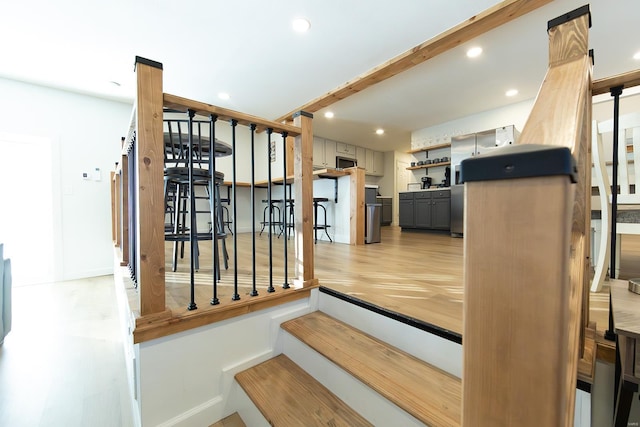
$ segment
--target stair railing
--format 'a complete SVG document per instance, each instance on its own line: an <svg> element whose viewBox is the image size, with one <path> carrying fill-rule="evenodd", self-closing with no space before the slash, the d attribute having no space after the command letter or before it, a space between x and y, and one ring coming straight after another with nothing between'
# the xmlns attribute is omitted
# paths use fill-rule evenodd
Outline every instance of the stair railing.
<svg viewBox="0 0 640 427"><path fill-rule="evenodd" d="M282 257L284 261L284 280L281 292L277 292L264 303L265 307L295 299L296 290L308 289L317 285L313 269L312 204L313 181L312 166L312 114L299 112L292 125L280 123L165 93L162 89L162 64L136 56L137 95L129 135L123 141L122 157L114 176L118 201L114 201L114 242L121 247L121 265L129 265L132 278L138 287L140 305L134 335L134 342L155 338L207 323L206 316L218 306L228 306L233 302L217 299L217 280L220 276L220 265L213 265L211 305L202 314L194 312L199 309L194 296L194 275L193 260L190 271L190 300L187 309L199 316L195 317L174 313L166 306L165 259L165 191L164 184L165 146L164 111L168 110L176 114L185 113L182 119L188 123L188 148L190 152L196 147L202 151L203 145L199 132L204 125L195 116L208 119L209 141L214 146L216 125L224 121L231 124L232 132L233 174L230 184L234 218L233 247L234 281L233 304L241 299L238 290L238 256L237 251L236 190L241 183L237 183L236 168L247 166L236 158L236 126L246 126L251 135L251 152L254 153L254 144L261 139L269 139L282 140L284 156L282 180L286 182L293 171L295 197L294 230L295 259L292 264L295 271L293 280L289 280L288 265L289 261L286 255L269 253L270 257ZM252 286L249 298L259 300L256 282L255 255L255 230L253 234L253 260L243 260L253 269ZM211 209L211 221L213 246L212 251L216 251L216 225L220 220L216 209ZM251 173L251 205L255 209L255 174ZM216 177L215 155L209 155L208 162L212 177ZM193 189L193 156L189 155L189 187ZM273 273L270 267L267 295L274 293ZM235 315L232 310L226 310L223 318L248 312L244 305ZM269 162L268 195L272 194L271 166ZM221 319L220 314L211 314L211 322ZM196 210L192 204L190 211L192 224ZM191 246L191 254L197 253L197 247ZM191 202L195 199L194 191L190 190ZM216 148L209 146L209 153L214 153ZM255 160L252 153L251 166L253 170ZM287 149L291 150L289 160L286 156ZM208 191L219 194L211 187Z"/></svg>
<svg viewBox="0 0 640 427"><path fill-rule="evenodd" d="M589 8L585 6L549 22L548 29L550 43L549 68L532 111L517 144L491 156L482 156L462 162L461 172L466 194L465 206L474 206L473 211L465 212L465 229L463 377L463 426L568 426L573 425L577 368L581 347L581 334L588 319L588 270L590 195L591 80L592 62L588 48Z"/></svg>

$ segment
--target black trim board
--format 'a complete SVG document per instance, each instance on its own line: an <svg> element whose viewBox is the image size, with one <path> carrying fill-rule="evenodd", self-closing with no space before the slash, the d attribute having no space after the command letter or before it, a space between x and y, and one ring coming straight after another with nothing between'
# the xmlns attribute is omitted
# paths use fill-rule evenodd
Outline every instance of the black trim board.
<svg viewBox="0 0 640 427"><path fill-rule="evenodd" d="M163 64L159 62L148 59L139 56L135 56L135 63L134 70L138 63L147 65L156 68L163 70Z"/></svg>
<svg viewBox="0 0 640 427"><path fill-rule="evenodd" d="M587 14L589 15L589 28L591 28L592 24L591 16L589 6L589 4L583 6L573 10L567 13L548 21L548 27L547 31L557 26L558 26Z"/></svg>
<svg viewBox="0 0 640 427"><path fill-rule="evenodd" d="M292 117L295 118L299 116L305 116L303 117L313 118L313 114L302 110L295 113L294 113Z"/></svg>
<svg viewBox="0 0 640 427"><path fill-rule="evenodd" d="M383 308L350 295L342 293L324 286L320 286L319 291L326 294L346 302L376 313L389 318L430 333L458 344L462 344L462 335L423 321L389 310ZM591 384L577 378L576 388L587 393L591 393Z"/></svg>
<svg viewBox="0 0 640 427"><path fill-rule="evenodd" d="M462 344L462 336L457 333L417 319L392 311L383 308L350 295L342 293L320 285L319 291L344 301L400 322L430 333L458 344Z"/></svg>

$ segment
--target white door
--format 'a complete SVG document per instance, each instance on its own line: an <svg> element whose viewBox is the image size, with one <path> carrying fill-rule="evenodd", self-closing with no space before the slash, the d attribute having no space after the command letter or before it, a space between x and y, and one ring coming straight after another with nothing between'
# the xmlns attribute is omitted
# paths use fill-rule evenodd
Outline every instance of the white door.
<svg viewBox="0 0 640 427"><path fill-rule="evenodd" d="M52 148L50 139L29 136L6 134L0 133L0 182L2 182L2 202L0 210L0 242L4 243L4 257L11 258L12 270L12 282L14 286L54 281L54 232L52 156Z"/></svg>

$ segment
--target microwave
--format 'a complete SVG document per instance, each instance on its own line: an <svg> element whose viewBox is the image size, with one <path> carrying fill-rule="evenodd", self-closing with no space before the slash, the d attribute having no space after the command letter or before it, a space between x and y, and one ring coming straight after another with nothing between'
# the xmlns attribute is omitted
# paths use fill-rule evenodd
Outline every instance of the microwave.
<svg viewBox="0 0 640 427"><path fill-rule="evenodd" d="M336 168L341 169L353 167L357 166L357 160L338 156L336 158Z"/></svg>

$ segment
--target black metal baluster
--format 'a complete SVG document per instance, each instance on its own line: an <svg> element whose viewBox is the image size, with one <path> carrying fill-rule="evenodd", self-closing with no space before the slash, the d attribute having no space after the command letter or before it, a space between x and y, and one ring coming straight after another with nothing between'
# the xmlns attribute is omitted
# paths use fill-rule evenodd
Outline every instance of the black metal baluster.
<svg viewBox="0 0 640 427"><path fill-rule="evenodd" d="M230 122L232 127L232 190L234 227L233 240L234 272L234 294L232 297L232 301L240 300L240 296L238 293L238 265L237 252L238 254L237 245L237 202L236 197L237 191L236 168L236 129L238 121L233 118Z"/></svg>
<svg viewBox="0 0 640 427"><path fill-rule="evenodd" d="M195 248L196 244L196 237L195 235L197 231L196 223L195 200L195 192L193 184L193 118L195 114L194 110L189 109L188 114L188 186L190 205L190 231L189 235L190 245L190 290L191 298L188 306L188 310L193 310L197 309L195 301L195 270L196 252Z"/></svg>
<svg viewBox="0 0 640 427"><path fill-rule="evenodd" d="M288 239L287 216L287 188L289 184L287 184L287 152L286 139L289 133L285 132L282 132L283 146L283 170L284 188L283 186L284 193L283 197L284 201L283 205L284 211L282 216L283 218L284 240L284 281L282 287L285 289L291 288L288 282L288 254L287 252L288 248L287 243ZM290 199L288 203L293 203Z"/></svg>
<svg viewBox="0 0 640 427"><path fill-rule="evenodd" d="M268 224L269 226L268 239L269 243L268 247L269 259L269 286L267 290L270 293L275 292L275 288L273 286L273 261L272 238L272 218L273 214L272 197L272 179L271 156L271 136L273 132L273 128L267 128L266 132L267 136L267 148L268 176L267 191L268 195L267 199L269 216Z"/></svg>
<svg viewBox="0 0 640 427"><path fill-rule="evenodd" d="M252 296L257 296L258 292L256 286L256 250L255 207L255 133L256 127L255 123L250 125L251 133L251 190L250 194L251 204L252 242L252 290L250 294Z"/></svg>
<svg viewBox="0 0 640 427"><path fill-rule="evenodd" d="M610 278L616 278L615 267L616 263L617 217L618 174L618 166L619 160L618 155L619 141L618 143L619 133L619 99L623 90L623 86L618 86L610 89L611 94L614 98L613 127L613 149L612 184L612 190L611 239L611 245L610 249L611 253L610 262Z"/></svg>
<svg viewBox="0 0 640 427"><path fill-rule="evenodd" d="M618 86L610 89L611 96L614 96L613 127L613 149L612 158L613 162L612 173L611 206L610 253L610 279L616 278L615 265L616 267L617 225L617 202L618 184L617 180L618 176L618 157L619 117L619 100L623 90L623 86ZM611 303L611 294L609 297L609 316L608 329L604 334L605 339L612 341L616 340L616 335L614 331L613 317ZM615 392L617 393L617 383ZM616 374L616 379L619 377Z"/></svg>
<svg viewBox="0 0 640 427"><path fill-rule="evenodd" d="M218 222L217 211L218 203L220 203L218 196L216 179L215 136L215 123L218 117L212 114L210 117L210 143L209 164L209 168L211 176L212 188L212 194L209 194L213 201L213 205L211 208L211 215L213 250L213 295L210 302L211 305L216 305L220 303L217 293L217 283L221 276L220 271L218 247Z"/></svg>

